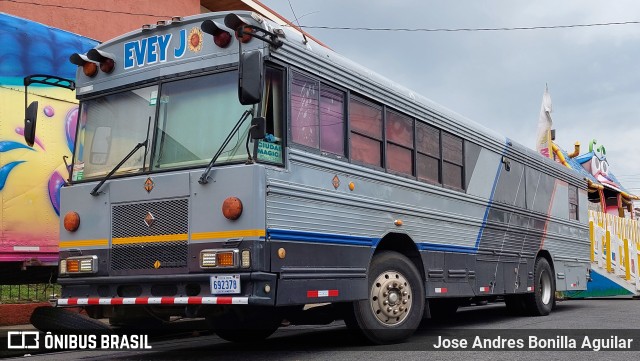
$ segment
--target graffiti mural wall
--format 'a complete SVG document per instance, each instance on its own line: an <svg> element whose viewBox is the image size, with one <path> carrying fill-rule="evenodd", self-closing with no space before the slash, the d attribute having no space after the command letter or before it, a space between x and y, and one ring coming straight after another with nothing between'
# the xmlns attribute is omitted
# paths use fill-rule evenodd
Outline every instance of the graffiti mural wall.
<svg viewBox="0 0 640 361"><path fill-rule="evenodd" d="M24 107L23 77L34 74L47 74L71 79L75 77L76 67L68 61L70 54L77 52L83 53L97 45L96 41L81 36L23 19L0 13L0 262L26 262L30 264L51 264L57 262L57 250L59 219L59 197L60 189L69 175L62 157L67 155L70 164L78 112L75 92L59 88L40 86L29 86L29 101L39 101L37 138L33 148L27 146L23 139Z"/></svg>

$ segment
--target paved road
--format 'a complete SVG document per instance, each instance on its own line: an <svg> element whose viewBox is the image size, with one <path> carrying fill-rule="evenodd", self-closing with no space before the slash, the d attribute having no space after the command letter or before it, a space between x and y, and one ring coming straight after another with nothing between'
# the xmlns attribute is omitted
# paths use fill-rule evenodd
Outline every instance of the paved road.
<svg viewBox="0 0 640 361"><path fill-rule="evenodd" d="M34 355L29 359L56 360L77 360L86 359L109 360L179 360L183 359L204 360L337 360L442 360L565 360L611 360L638 359L640 352L596 351L424 351L440 334L448 338L460 334L486 336L496 332L508 335L546 334L555 339L556 329L569 329L584 334L590 334L589 329L626 329L634 331L625 333L636 338L633 342L640 343L640 300L574 300L562 302L549 317L515 317L507 315L504 304L500 304L463 308L451 319L446 322L425 320L414 336L406 343L390 346L370 346L365 344L347 330L343 323L338 322L325 326L292 326L282 328L262 344L254 348L226 342L211 334L202 334L188 337L183 334L169 338L152 340L152 351L78 351L51 353L44 355Z"/></svg>

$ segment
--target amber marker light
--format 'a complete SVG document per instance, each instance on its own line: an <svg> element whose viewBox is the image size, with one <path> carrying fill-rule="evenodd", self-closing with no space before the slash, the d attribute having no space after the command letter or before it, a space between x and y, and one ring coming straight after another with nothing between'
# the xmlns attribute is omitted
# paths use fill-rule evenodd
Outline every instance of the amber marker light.
<svg viewBox="0 0 640 361"><path fill-rule="evenodd" d="M67 272L70 273L78 273L80 270L80 260L76 259L68 259L67 262Z"/></svg>
<svg viewBox="0 0 640 361"><path fill-rule="evenodd" d="M70 211L65 214L64 219L64 227L67 231L71 232L75 232L79 227L80 223L80 218L78 213L73 211Z"/></svg>
<svg viewBox="0 0 640 361"><path fill-rule="evenodd" d="M232 252L218 252L216 255L218 268L219 267L233 267L234 265L234 253Z"/></svg>
<svg viewBox="0 0 640 361"><path fill-rule="evenodd" d="M232 220L237 220L241 215L243 210L243 206L241 200L236 197L229 197L224 200L222 207L222 212L225 218Z"/></svg>

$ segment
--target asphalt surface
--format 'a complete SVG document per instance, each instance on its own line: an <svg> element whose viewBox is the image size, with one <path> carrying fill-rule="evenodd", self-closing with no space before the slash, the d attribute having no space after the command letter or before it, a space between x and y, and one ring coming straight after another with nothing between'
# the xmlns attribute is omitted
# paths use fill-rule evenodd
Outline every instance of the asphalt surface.
<svg viewBox="0 0 640 361"><path fill-rule="evenodd" d="M574 360L615 360L638 359L640 355L639 351L491 351L427 351L440 336L446 339L456 338L460 335L495 339L497 335L504 338L532 335L543 335L554 340L559 332L575 332L580 335L621 334L633 339L633 344L640 350L640 301L627 299L602 299L598 300L573 300L561 302L551 315L544 317L516 317L508 315L503 303L461 308L455 316L445 321L424 320L419 329L407 342L395 345L379 346L368 345L348 330L341 321L322 326L296 326L282 327L262 344L246 345L229 343L208 332L190 332L178 331L168 335L152 337L150 341L151 350L137 351L70 351L33 355L29 359L56 360L183 360L329 360L426 360Z"/></svg>

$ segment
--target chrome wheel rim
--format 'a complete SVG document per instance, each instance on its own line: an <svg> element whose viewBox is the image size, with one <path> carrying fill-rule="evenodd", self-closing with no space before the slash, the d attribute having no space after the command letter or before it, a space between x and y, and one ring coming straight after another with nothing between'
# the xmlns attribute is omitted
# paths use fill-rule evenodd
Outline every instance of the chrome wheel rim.
<svg viewBox="0 0 640 361"><path fill-rule="evenodd" d="M397 326L405 321L410 311L412 304L412 292L411 287L407 279L402 273L395 271L387 271L380 274L374 281L371 287L370 298L370 303L372 311L378 322L386 326Z"/></svg>
<svg viewBox="0 0 640 361"><path fill-rule="evenodd" d="M544 305L549 304L552 296L551 291L551 280L550 276L548 272L544 272L541 274L540 285L541 299Z"/></svg>

